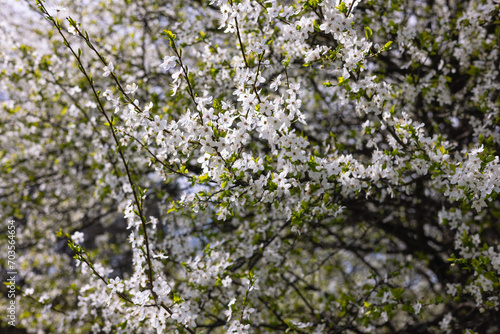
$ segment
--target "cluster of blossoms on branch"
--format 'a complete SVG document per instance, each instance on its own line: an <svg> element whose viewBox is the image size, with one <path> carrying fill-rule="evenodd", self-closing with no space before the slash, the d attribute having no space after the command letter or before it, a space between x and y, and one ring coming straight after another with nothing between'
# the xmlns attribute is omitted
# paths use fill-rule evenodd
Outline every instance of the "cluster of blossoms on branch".
<svg viewBox="0 0 500 334"><path fill-rule="evenodd" d="M497 333L500 302L500 203L497 196L500 191L500 56L499 1L314 0L90 1L86 4L56 4L32 0L0 24L5 41L0 48L1 133L0 140L0 200L2 220L17 218L20 267L19 323L27 332L104 333L486 333Z"/></svg>

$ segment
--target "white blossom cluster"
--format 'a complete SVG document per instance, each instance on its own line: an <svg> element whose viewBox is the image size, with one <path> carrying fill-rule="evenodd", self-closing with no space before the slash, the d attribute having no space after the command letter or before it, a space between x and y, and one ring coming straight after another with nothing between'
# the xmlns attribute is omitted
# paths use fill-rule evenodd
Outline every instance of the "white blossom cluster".
<svg viewBox="0 0 500 334"><path fill-rule="evenodd" d="M81 4L32 0L30 10L42 15L9 15L0 24L4 36L0 48L0 92L6 91L0 113L0 200L2 220L16 219L20 284L18 325L29 332L84 333L376 333L380 332L493 333L500 330L497 322L500 302L500 203L497 196L500 191L500 104L499 3L492 0L448 1L325 0L97 1Z"/></svg>

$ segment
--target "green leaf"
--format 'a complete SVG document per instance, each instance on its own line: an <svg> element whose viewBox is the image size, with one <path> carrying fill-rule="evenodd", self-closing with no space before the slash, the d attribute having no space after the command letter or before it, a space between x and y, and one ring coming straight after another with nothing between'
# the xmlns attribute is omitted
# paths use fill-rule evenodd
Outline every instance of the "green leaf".
<svg viewBox="0 0 500 334"><path fill-rule="evenodd" d="M168 39L173 40L176 38L176 35L171 32L172 31L167 30L163 30L163 32L167 37Z"/></svg>
<svg viewBox="0 0 500 334"><path fill-rule="evenodd" d="M391 41L388 42L382 47L381 51L385 51L389 50L389 49L393 42Z"/></svg>
<svg viewBox="0 0 500 334"><path fill-rule="evenodd" d="M200 183L204 183L208 181L210 178L208 174L205 174L198 177Z"/></svg>
<svg viewBox="0 0 500 334"><path fill-rule="evenodd" d="M365 26L367 27L364 27L366 39L371 39L372 35L373 35L373 31L369 28L371 27Z"/></svg>
<svg viewBox="0 0 500 334"><path fill-rule="evenodd" d="M343 15L347 14L348 10L348 8L344 2L341 2L336 8L338 9L340 13L345 14Z"/></svg>

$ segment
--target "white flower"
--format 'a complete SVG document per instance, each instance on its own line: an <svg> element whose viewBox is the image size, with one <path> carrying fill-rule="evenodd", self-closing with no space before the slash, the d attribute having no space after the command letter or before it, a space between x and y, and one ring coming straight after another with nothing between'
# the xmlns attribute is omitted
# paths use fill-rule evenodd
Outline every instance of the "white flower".
<svg viewBox="0 0 500 334"><path fill-rule="evenodd" d="M57 4L53 6L52 9L59 13L59 12L68 10L65 8L67 7L65 7L61 4Z"/></svg>
<svg viewBox="0 0 500 334"><path fill-rule="evenodd" d="M447 286L447 294L449 294L453 296L455 296L457 293L457 284L453 284L447 283L446 288Z"/></svg>
<svg viewBox="0 0 500 334"><path fill-rule="evenodd" d="M176 57L174 56L170 56L172 57L166 56L164 58L164 62L158 66L160 67L166 71L167 71L175 67L176 65L176 61L175 63Z"/></svg>
<svg viewBox="0 0 500 334"><path fill-rule="evenodd" d="M84 242L84 233L76 231L71 237L75 244L80 244Z"/></svg>
<svg viewBox="0 0 500 334"><path fill-rule="evenodd" d="M227 333L231 333L242 334L248 333L248 329L250 328L250 324L246 324L246 325L241 324L239 320L235 320L235 321L231 323L230 327L228 328Z"/></svg>
<svg viewBox="0 0 500 334"><path fill-rule="evenodd" d="M73 94L78 93L82 91L80 87L76 86L73 87L68 90L68 93L71 95L75 95Z"/></svg>
<svg viewBox="0 0 500 334"><path fill-rule="evenodd" d="M176 83L183 75L183 69L181 68L180 67L177 71L172 74L172 75L173 80L174 78L173 83Z"/></svg>
<svg viewBox="0 0 500 334"><path fill-rule="evenodd" d="M156 225L158 224L158 219L155 217L150 216L150 224L151 224L153 229L156 229Z"/></svg>
<svg viewBox="0 0 500 334"><path fill-rule="evenodd" d="M232 279L228 276L226 276L222 281L222 285L225 287L229 287L232 281Z"/></svg>
<svg viewBox="0 0 500 334"><path fill-rule="evenodd" d="M475 156L484 151L484 145L481 145L481 146L477 148L472 150L469 155L470 156Z"/></svg>
<svg viewBox="0 0 500 334"><path fill-rule="evenodd" d="M267 50L268 48L264 41L261 41L256 43L249 49L252 51L259 54Z"/></svg>
<svg viewBox="0 0 500 334"><path fill-rule="evenodd" d="M232 310L231 305L235 304L236 300L236 298L234 298L229 302L228 306L228 310L225 311L225 315L228 317L227 320L228 322L231 319L232 315Z"/></svg>
<svg viewBox="0 0 500 334"><path fill-rule="evenodd" d="M44 292L40 297L38 300L38 302L43 303L47 300L51 299L50 298L47 292Z"/></svg>
<svg viewBox="0 0 500 334"><path fill-rule="evenodd" d="M125 218L126 219L135 217L134 208L134 207L131 201L129 201L124 213L126 214L124 216Z"/></svg>
<svg viewBox="0 0 500 334"><path fill-rule="evenodd" d="M150 298L151 293L150 290L143 290L135 295L133 299L132 299L134 303L136 303L142 306L147 303Z"/></svg>
<svg viewBox="0 0 500 334"><path fill-rule="evenodd" d="M166 301L168 298L168 294L170 293L171 289L167 282L162 280L163 279L158 279L153 282L153 290L158 296Z"/></svg>
<svg viewBox="0 0 500 334"><path fill-rule="evenodd" d="M447 313L439 323L439 324L441 330L446 330L450 328L450 322L452 321L452 317L453 318L451 313Z"/></svg>
<svg viewBox="0 0 500 334"><path fill-rule="evenodd" d="M112 90L108 88L104 91L103 96L106 97L107 100L110 101L113 99L113 94Z"/></svg>
<svg viewBox="0 0 500 334"><path fill-rule="evenodd" d="M111 289L112 289L112 292L123 292L124 286L119 277L114 278L116 279L110 279L109 282L110 283L106 286Z"/></svg>
<svg viewBox="0 0 500 334"><path fill-rule="evenodd" d="M70 34L75 35L79 34L78 33L78 32L75 26L72 26L68 21L68 26L67 30Z"/></svg>
<svg viewBox="0 0 500 334"><path fill-rule="evenodd" d="M283 8L283 12L280 13L279 16L284 17L287 21L291 15L295 15L296 14L291 6L288 6Z"/></svg>
<svg viewBox="0 0 500 334"><path fill-rule="evenodd" d="M272 2L272 7L267 8L267 9L270 19L277 17L282 9L282 5L277 6L276 3L277 2Z"/></svg>
<svg viewBox="0 0 500 334"><path fill-rule="evenodd" d="M104 77L106 77L110 75L113 71L114 69L114 67L111 61L108 65L103 68L104 73L103 74Z"/></svg>
<svg viewBox="0 0 500 334"><path fill-rule="evenodd" d="M126 85L125 89L125 93L128 94L134 94L138 88L137 84L134 83Z"/></svg>
<svg viewBox="0 0 500 334"><path fill-rule="evenodd" d="M422 305L421 304L418 300L413 306L414 310L415 310L415 314L419 315L418 314L420 313Z"/></svg>
<svg viewBox="0 0 500 334"><path fill-rule="evenodd" d="M153 253L152 256L152 258L156 259L165 260L163 259L168 259L168 256L167 256L162 253Z"/></svg>
<svg viewBox="0 0 500 334"><path fill-rule="evenodd" d="M489 279L482 275L480 275L478 279L477 278L476 283L479 283L479 285L485 292L492 291L493 291L493 282Z"/></svg>
<svg viewBox="0 0 500 334"><path fill-rule="evenodd" d="M277 76L272 82L270 86L270 88L276 91L279 87L281 84L281 80L280 82L281 76L281 74Z"/></svg>

